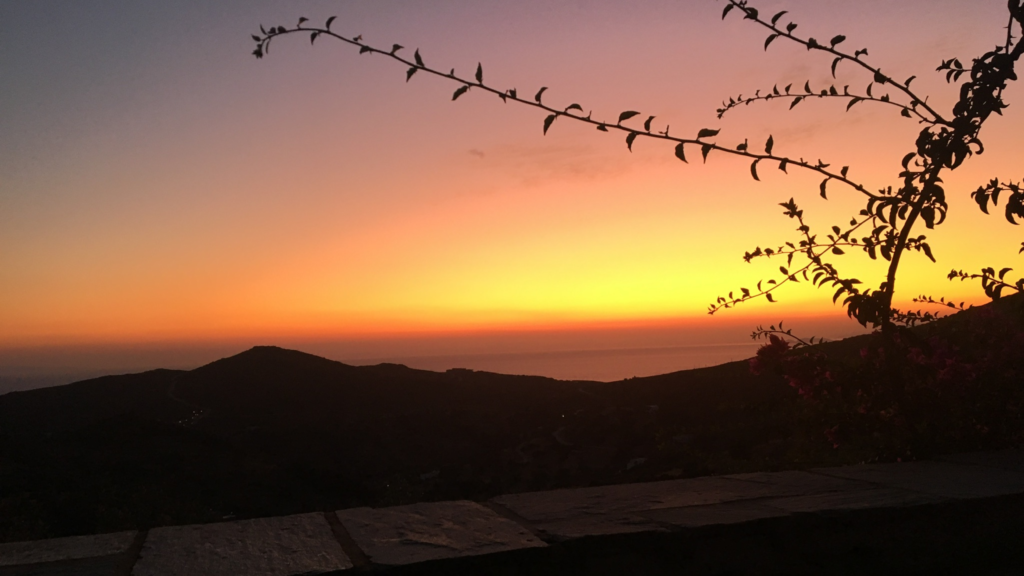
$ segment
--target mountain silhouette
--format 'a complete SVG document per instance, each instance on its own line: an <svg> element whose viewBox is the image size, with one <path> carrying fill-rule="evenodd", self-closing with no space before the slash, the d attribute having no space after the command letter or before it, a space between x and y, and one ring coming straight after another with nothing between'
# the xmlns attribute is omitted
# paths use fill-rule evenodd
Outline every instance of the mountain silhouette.
<svg viewBox="0 0 1024 576"><path fill-rule="evenodd" d="M0 540L19 539L292 512L451 498L471 498L547 487L644 479L685 462L670 455L688 446L680 441L658 450L655 434L685 436L712 417L731 418L738 407L727 399L743 396L747 403L789 394L784 388L751 386L745 363L611 383L557 380L541 377L504 375L459 369L436 373L393 364L357 367L292 350L263 345L190 371L156 370L140 374L105 377L47 389L0 395L0 512ZM692 468L674 474L704 472L697 458L689 458ZM721 409L706 410L713 398ZM647 466L626 466L643 458Z"/></svg>
<svg viewBox="0 0 1024 576"><path fill-rule="evenodd" d="M0 395L0 541L16 540L302 512L447 499L483 499L497 494L562 487L627 482L828 463L834 452L821 441L821 425L807 420L805 407L781 377L751 374L746 362L607 383L506 375L459 369L436 373L393 364L353 366L292 350L263 345L190 371L158 370L132 375L110 376L52 388ZM833 359L857 359L867 336L822 345ZM931 328L954 335L968 312L937 323Z"/></svg>

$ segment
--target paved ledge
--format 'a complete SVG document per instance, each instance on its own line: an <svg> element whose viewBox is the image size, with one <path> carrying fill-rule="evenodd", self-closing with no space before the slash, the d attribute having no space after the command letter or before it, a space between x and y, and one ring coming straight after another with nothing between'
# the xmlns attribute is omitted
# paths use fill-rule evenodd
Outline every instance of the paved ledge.
<svg viewBox="0 0 1024 576"><path fill-rule="evenodd" d="M748 474L506 495L484 504L465 501L426 503L378 509L365 508L200 525L156 528L143 534L133 532L0 544L0 576L23 575L49 576L73 574L132 576L225 575L284 576L357 572L419 573L625 573L630 571L676 573L681 567L692 573L817 573L829 564L829 554L849 561L864 561L863 550L880 550L916 569L942 568L941 554L959 554L992 562L1004 555L1024 556L1024 450L955 455L935 461Z"/></svg>
<svg viewBox="0 0 1024 576"><path fill-rule="evenodd" d="M352 563L342 550L323 514L316 513L273 518L267 518L212 524L158 528L150 531L132 572L133 576L188 576L192 575L221 576L245 575L254 576L280 576L324 574L352 568Z"/></svg>
<svg viewBox="0 0 1024 576"><path fill-rule="evenodd" d="M358 508L336 512L339 519L372 563L388 566L412 564L426 561L511 551L520 549L547 546L527 529L511 520L499 516L491 510L473 502L457 501L453 502L426 503L380 509Z"/></svg>
<svg viewBox="0 0 1024 576"><path fill-rule="evenodd" d="M31 542L20 542L0 544L0 567L8 567L17 565L79 560L93 558L119 555L128 551L136 536L136 531L108 534L70 537Z"/></svg>

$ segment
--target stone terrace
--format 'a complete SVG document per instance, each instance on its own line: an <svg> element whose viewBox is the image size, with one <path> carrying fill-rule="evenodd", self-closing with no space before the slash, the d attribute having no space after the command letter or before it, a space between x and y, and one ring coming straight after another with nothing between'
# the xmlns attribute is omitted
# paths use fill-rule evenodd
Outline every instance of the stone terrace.
<svg viewBox="0 0 1024 576"><path fill-rule="evenodd" d="M1024 450L952 456L932 461L734 475L507 495L482 503L463 501L424 503L380 509L363 508L119 533L0 544L0 575L102 575L133 576L226 575L280 576L344 573L577 573L581 574L644 573L745 574L885 573L906 570L948 571L959 561L978 569L977 573L1019 573L1007 567L1024 560Z"/></svg>

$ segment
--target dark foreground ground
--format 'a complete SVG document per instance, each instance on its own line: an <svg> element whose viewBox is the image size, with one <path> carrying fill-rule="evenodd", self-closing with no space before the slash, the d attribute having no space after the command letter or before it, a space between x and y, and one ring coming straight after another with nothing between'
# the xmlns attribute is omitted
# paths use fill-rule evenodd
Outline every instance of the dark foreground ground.
<svg viewBox="0 0 1024 576"><path fill-rule="evenodd" d="M640 482L752 471L788 470L869 461L879 458L867 443L836 446L822 433L832 423L815 415L779 375L752 375L746 362L610 383L565 381L460 370L437 373L390 365L355 367L294 351L262 346L191 371L158 370L0 396L0 542L6 542L358 507L460 499L481 501L496 495L559 488ZM1011 446L1020 427L1020 405L1006 405L1017 412L1009 432L967 424L972 435L948 434L911 457ZM857 358L865 337L824 345L831 358ZM1013 357L1007 370L1010 386L1019 389L1019 357ZM614 548L592 552L615 563ZM937 329L956 334L957 317ZM992 547L1003 541L997 529L990 538ZM685 551L690 544L681 543L663 549ZM955 534L971 525L945 528ZM809 529L805 537L828 537ZM933 530L922 520L921 530Z"/></svg>
<svg viewBox="0 0 1024 576"><path fill-rule="evenodd" d="M294 351L260 347L189 372L168 371L104 378L54 388L0 395L0 542L365 506L383 506L423 501L486 498L500 494L563 487L633 482L792 466L820 446L825 457L810 464L826 463L831 455L818 434L807 438L787 413L794 411L793 392L781 382L751 376L744 363L614 383L572 382L465 371L426 372L393 365L353 367Z"/></svg>

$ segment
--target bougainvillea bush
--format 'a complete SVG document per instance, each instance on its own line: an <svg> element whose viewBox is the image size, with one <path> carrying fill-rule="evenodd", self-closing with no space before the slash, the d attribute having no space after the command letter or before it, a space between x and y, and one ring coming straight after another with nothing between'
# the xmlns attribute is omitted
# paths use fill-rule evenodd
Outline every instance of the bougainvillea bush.
<svg viewBox="0 0 1024 576"><path fill-rule="evenodd" d="M915 328L901 328L889 337L879 332L836 346L812 346L788 337L785 331L766 331L767 341L749 363L752 373L780 375L795 392L803 405L808 433L819 435L820 441L835 450L861 452L866 458L895 459L916 458L938 453L1024 445L1024 297L1014 296Z"/></svg>

